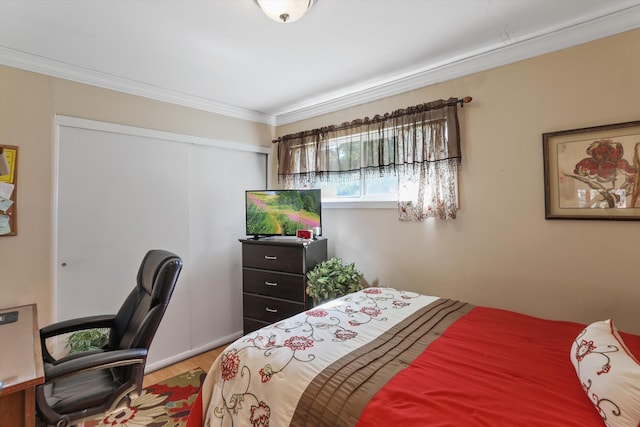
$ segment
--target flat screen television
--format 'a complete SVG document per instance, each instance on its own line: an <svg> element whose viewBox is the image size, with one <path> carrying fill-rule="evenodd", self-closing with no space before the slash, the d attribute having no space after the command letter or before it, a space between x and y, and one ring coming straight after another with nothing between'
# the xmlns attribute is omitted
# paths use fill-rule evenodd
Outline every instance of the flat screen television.
<svg viewBox="0 0 640 427"><path fill-rule="evenodd" d="M257 238L261 236L295 236L299 229L307 230L322 226L321 221L321 191L317 189L301 189L299 190L270 190L246 191L246 235Z"/></svg>

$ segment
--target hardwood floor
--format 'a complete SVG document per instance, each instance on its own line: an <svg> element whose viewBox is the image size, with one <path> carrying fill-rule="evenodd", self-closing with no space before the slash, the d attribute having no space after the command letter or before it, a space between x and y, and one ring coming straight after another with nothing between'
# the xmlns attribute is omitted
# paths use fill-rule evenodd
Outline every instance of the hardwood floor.
<svg viewBox="0 0 640 427"><path fill-rule="evenodd" d="M195 368L200 368L207 372L212 364L220 353L227 347L225 345L214 349L178 363L174 364L145 375L143 382L143 388L148 386Z"/></svg>

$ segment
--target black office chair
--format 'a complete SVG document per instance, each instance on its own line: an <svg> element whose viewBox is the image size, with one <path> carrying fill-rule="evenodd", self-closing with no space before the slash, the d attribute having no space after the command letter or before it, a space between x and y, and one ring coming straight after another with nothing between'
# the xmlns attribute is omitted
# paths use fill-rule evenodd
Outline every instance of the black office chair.
<svg viewBox="0 0 640 427"><path fill-rule="evenodd" d="M127 406L141 392L145 366L149 347L168 305L183 264L181 258L170 252L162 250L151 250L145 256L137 274L137 285L127 298L117 314L94 316L69 320L50 325L40 330L44 361L45 383L36 387L36 404L39 424L66 427L94 417L102 413L107 414ZM56 360L47 349L46 339L62 334L93 328L109 328L109 341L103 348L69 355Z"/></svg>

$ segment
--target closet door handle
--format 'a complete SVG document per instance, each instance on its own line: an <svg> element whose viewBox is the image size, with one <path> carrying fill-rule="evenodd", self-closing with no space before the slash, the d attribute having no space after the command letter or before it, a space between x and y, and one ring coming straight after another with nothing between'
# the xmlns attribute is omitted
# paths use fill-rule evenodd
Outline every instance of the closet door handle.
<svg viewBox="0 0 640 427"><path fill-rule="evenodd" d="M274 287L278 285L278 283L276 282L271 282L265 281L265 285L269 286L273 286Z"/></svg>
<svg viewBox="0 0 640 427"><path fill-rule="evenodd" d="M266 255L263 257L267 260L277 260L277 256L274 256Z"/></svg>
<svg viewBox="0 0 640 427"><path fill-rule="evenodd" d="M278 311L277 309L273 309L273 308L266 307L265 310L270 313L277 313Z"/></svg>

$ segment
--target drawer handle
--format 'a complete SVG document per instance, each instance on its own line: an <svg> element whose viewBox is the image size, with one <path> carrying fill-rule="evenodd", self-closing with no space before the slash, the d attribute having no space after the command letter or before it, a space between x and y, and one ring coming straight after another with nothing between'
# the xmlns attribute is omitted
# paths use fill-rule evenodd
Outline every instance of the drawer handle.
<svg viewBox="0 0 640 427"><path fill-rule="evenodd" d="M277 260L277 256L272 256L266 255L263 257L267 260Z"/></svg>
<svg viewBox="0 0 640 427"><path fill-rule="evenodd" d="M273 309L273 308L266 307L265 310L268 312L273 313L277 313L278 311L277 309Z"/></svg>
<svg viewBox="0 0 640 427"><path fill-rule="evenodd" d="M265 281L265 285L270 286L274 286L274 287L278 285L278 283L276 282L271 282Z"/></svg>

